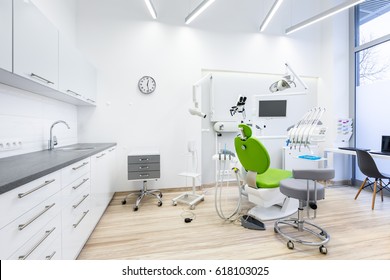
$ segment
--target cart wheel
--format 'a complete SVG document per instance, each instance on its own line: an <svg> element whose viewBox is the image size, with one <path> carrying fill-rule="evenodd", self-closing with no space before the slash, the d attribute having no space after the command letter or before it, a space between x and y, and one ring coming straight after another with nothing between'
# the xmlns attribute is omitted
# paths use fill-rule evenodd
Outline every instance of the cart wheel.
<svg viewBox="0 0 390 280"><path fill-rule="evenodd" d="M323 245L322 244L319 248L320 253L326 255L327 253L327 248Z"/></svg>
<svg viewBox="0 0 390 280"><path fill-rule="evenodd" d="M278 233L278 232L274 226L274 232L277 233Z"/></svg>
<svg viewBox="0 0 390 280"><path fill-rule="evenodd" d="M192 210L196 209L195 208L195 205L191 205L190 208Z"/></svg>
<svg viewBox="0 0 390 280"><path fill-rule="evenodd" d="M287 247L291 250L294 249L294 244L290 239L287 243Z"/></svg>
<svg viewBox="0 0 390 280"><path fill-rule="evenodd" d="M134 206L133 209L133 211L138 211L138 206Z"/></svg>
<svg viewBox="0 0 390 280"><path fill-rule="evenodd" d="M125 205L127 203L125 199L124 200L123 199L121 203L123 204L121 205Z"/></svg>
<svg viewBox="0 0 390 280"><path fill-rule="evenodd" d="M160 201L159 201L157 205L159 207L161 207L163 203Z"/></svg>
<svg viewBox="0 0 390 280"><path fill-rule="evenodd" d="M177 206L177 203L176 202L172 202L173 207L174 206Z"/></svg>

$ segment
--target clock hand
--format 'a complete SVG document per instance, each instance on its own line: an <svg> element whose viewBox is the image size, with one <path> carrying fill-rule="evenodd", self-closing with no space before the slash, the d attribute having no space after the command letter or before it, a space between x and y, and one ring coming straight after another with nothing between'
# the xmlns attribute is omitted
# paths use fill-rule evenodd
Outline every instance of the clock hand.
<svg viewBox="0 0 390 280"><path fill-rule="evenodd" d="M149 91L149 79L147 82L147 88Z"/></svg>

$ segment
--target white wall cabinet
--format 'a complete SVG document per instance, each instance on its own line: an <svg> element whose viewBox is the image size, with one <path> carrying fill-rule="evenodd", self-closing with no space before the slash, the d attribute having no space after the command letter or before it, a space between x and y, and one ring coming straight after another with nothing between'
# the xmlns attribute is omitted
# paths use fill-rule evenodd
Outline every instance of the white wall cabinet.
<svg viewBox="0 0 390 280"><path fill-rule="evenodd" d="M111 174L115 155L115 146L111 148L33 181L15 189L0 195L0 212L8 215L0 215L0 259L73 259L77 257L113 196L114 193Z"/></svg>
<svg viewBox="0 0 390 280"><path fill-rule="evenodd" d="M58 89L58 50L59 34L56 28L41 12L31 1L14 0L14 63L14 73L40 83L46 86L54 89Z"/></svg>
<svg viewBox="0 0 390 280"><path fill-rule="evenodd" d="M74 46L65 38L60 36L59 53L59 90L64 93L68 94L91 103L95 103L96 99L97 81L96 70Z"/></svg>
<svg viewBox="0 0 390 280"><path fill-rule="evenodd" d="M1 42L0 47L0 68L4 69L11 72L12 70L12 0L0 0L0 38Z"/></svg>

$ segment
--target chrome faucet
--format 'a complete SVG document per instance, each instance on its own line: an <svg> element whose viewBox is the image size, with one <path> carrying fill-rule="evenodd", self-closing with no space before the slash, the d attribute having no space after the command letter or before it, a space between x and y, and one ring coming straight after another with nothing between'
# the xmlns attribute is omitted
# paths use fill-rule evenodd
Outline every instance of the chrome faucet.
<svg viewBox="0 0 390 280"><path fill-rule="evenodd" d="M48 142L48 149L50 150L54 149L54 146L58 144L57 141L56 136L54 136L52 135L52 131L54 127L56 124L61 123L65 124L68 128L69 130L70 128L68 124L64 121L60 120L55 122L51 125L50 132L50 138Z"/></svg>

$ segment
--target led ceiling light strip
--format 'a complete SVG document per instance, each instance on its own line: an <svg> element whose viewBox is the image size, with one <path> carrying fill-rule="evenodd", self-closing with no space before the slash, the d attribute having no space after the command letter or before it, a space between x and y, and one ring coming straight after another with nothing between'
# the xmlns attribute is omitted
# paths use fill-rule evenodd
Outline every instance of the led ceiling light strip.
<svg viewBox="0 0 390 280"><path fill-rule="evenodd" d="M151 1L152 0L144 0L147 7L150 13L153 18L153 19L157 19L157 14L155 9Z"/></svg>
<svg viewBox="0 0 390 280"><path fill-rule="evenodd" d="M366 0L350 0L321 13L302 22L286 29L286 34L290 34L303 28L320 21L324 19L334 15L342 11L361 3L365 1Z"/></svg>
<svg viewBox="0 0 390 280"><path fill-rule="evenodd" d="M260 32L264 31L267 26L271 20L274 15L281 5L283 1L284 0L276 0L268 13L265 18L260 27Z"/></svg>
<svg viewBox="0 0 390 280"><path fill-rule="evenodd" d="M191 22L204 11L216 0L205 0L199 4L185 19L185 23L188 24Z"/></svg>

